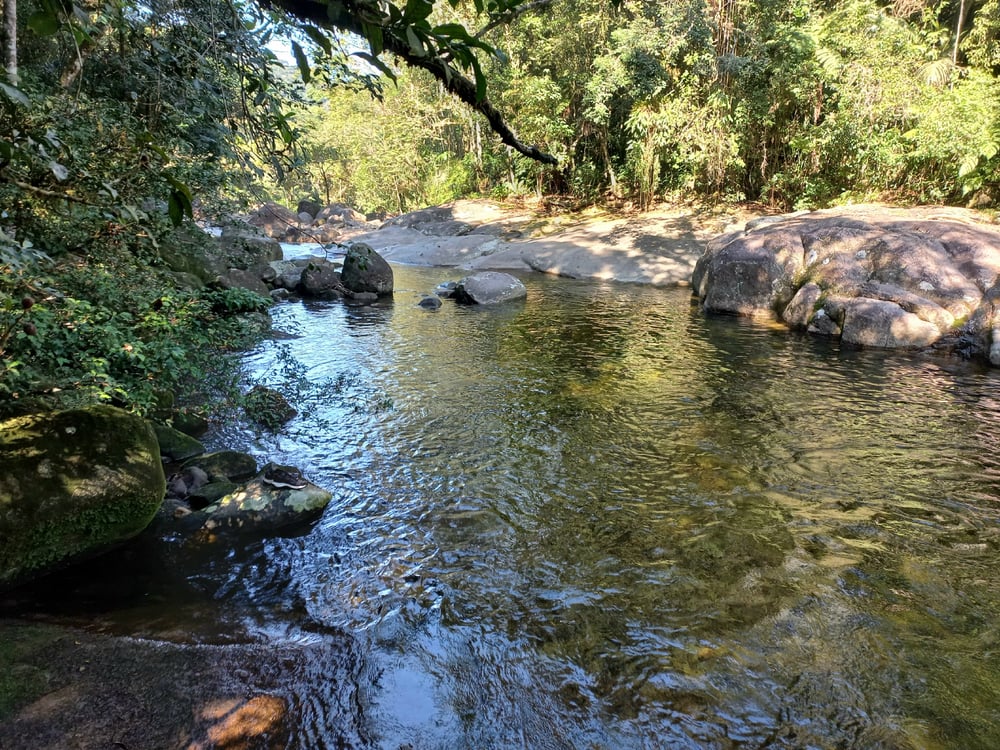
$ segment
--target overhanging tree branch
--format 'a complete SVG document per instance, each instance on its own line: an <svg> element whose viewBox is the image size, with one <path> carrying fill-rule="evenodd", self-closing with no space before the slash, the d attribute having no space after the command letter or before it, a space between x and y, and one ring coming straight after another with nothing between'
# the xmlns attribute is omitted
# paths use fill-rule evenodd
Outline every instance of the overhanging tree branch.
<svg viewBox="0 0 1000 750"><path fill-rule="evenodd" d="M406 33L407 27L398 23L394 26L387 18L375 19L374 8L348 0L331 0L324 2L317 0L264 0L295 18L328 30L336 29L353 33L371 41L373 33L379 37L381 50L390 52L411 66L428 71L451 93L468 106L482 114L501 141L526 157L551 165L557 164L556 158L535 146L523 143L515 134L501 113L485 96L481 96L476 83L452 64L442 55L414 45Z"/></svg>

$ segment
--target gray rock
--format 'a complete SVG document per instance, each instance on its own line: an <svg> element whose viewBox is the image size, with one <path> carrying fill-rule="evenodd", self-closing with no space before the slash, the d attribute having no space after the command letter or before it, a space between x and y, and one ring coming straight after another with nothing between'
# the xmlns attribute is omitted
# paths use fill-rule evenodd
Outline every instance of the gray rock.
<svg viewBox="0 0 1000 750"><path fill-rule="evenodd" d="M386 260L365 243L356 243L346 252L341 273L341 281L346 288L353 292L368 292L380 295L392 294L394 281L392 269Z"/></svg>
<svg viewBox="0 0 1000 750"><path fill-rule="evenodd" d="M1000 280L1000 233L995 226L975 223L975 214L956 209L887 209L879 207L859 206L768 219L739 234L729 234L710 243L695 269L692 283L706 310L760 316L780 311L782 319L791 326L807 325L811 332L843 336L845 341L864 346L922 348L930 345L992 360L1000 359L1000 347L994 346L991 292ZM807 316L820 297L825 298L822 315Z"/></svg>
<svg viewBox="0 0 1000 750"><path fill-rule="evenodd" d="M297 213L283 206L272 202L268 202L259 207L248 216L247 223L261 230L263 234L270 238L279 239L284 237L290 227L294 227L299 221Z"/></svg>
<svg viewBox="0 0 1000 750"><path fill-rule="evenodd" d="M309 199L303 199L298 202L296 209L296 213L300 215L307 214L310 220L315 219L322 209L322 205L317 201Z"/></svg>
<svg viewBox="0 0 1000 750"><path fill-rule="evenodd" d="M940 330L933 324L920 319L917 315L905 311L897 303L863 298L856 298L846 301L841 337L843 341L862 346L884 348L915 348L928 346L936 341L940 336Z"/></svg>
<svg viewBox="0 0 1000 750"><path fill-rule="evenodd" d="M106 405L80 409L20 417L0 423L0 537L0 588L12 586L79 559L91 557L124 542L145 529L163 501L166 485L157 439L150 425L139 417Z"/></svg>
<svg viewBox="0 0 1000 750"><path fill-rule="evenodd" d="M172 411L170 417L172 425L175 429L189 436L197 438L207 432L209 425L208 419L198 409L185 408Z"/></svg>
<svg viewBox="0 0 1000 750"><path fill-rule="evenodd" d="M282 259L283 254L278 240L263 235L255 228L246 224L232 223L225 226L218 240L218 251L213 266L219 273L230 268L236 268L246 270L256 269L272 261Z"/></svg>
<svg viewBox="0 0 1000 750"><path fill-rule="evenodd" d="M804 269L802 240L798 232L775 224L769 229L747 234L725 245L713 253L706 252L697 262L692 281L706 311L741 315L750 317L773 316L776 309L783 308L794 296L793 279Z"/></svg>
<svg viewBox="0 0 1000 750"><path fill-rule="evenodd" d="M238 269L229 269L217 277L216 282L219 286L225 289L238 288L247 289L255 293L265 297L269 296L270 289L267 284L262 281L257 273L250 271Z"/></svg>
<svg viewBox="0 0 1000 750"><path fill-rule="evenodd" d="M822 294L820 287L814 283L809 283L802 286L795 295L792 300L785 308L782 314L782 319L788 326L799 328L806 328L816 312L816 306Z"/></svg>
<svg viewBox="0 0 1000 750"><path fill-rule="evenodd" d="M328 221L332 219L339 222L343 225L352 225L359 226L366 223L366 219L365 215L360 213L350 206L342 203L334 203L325 207L318 212L315 217L318 220Z"/></svg>
<svg viewBox="0 0 1000 750"><path fill-rule="evenodd" d="M342 283L341 274L337 266L327 260L319 258L311 261L300 273L299 288L303 294L313 297L321 297L338 296L342 293L341 288Z"/></svg>
<svg viewBox="0 0 1000 750"><path fill-rule="evenodd" d="M435 295L425 295L417 304L421 307L430 310L438 310L442 305L441 298Z"/></svg>
<svg viewBox="0 0 1000 750"><path fill-rule="evenodd" d="M440 283L435 289L435 294L439 297L445 299L450 299L454 297L458 282L452 281Z"/></svg>
<svg viewBox="0 0 1000 750"><path fill-rule="evenodd" d="M829 315L825 309L820 309L815 314L807 327L808 332L818 335L831 336L839 336L841 333L841 328L838 322Z"/></svg>
<svg viewBox="0 0 1000 750"><path fill-rule="evenodd" d="M238 482L244 481L257 474L257 464L255 459L250 455L235 451L224 450L206 454L190 459L182 465L182 470L193 466L199 468L209 476L223 477L231 481Z"/></svg>
<svg viewBox="0 0 1000 750"><path fill-rule="evenodd" d="M456 301L463 304L493 305L525 298L528 293L523 283L515 277L507 273L491 271L484 271L465 277L457 283L454 296Z"/></svg>
<svg viewBox="0 0 1000 750"><path fill-rule="evenodd" d="M309 482L302 488L279 488L267 484L261 475L187 518L185 523L198 522L201 534L214 534L225 531L257 534L274 532L309 523L319 517L332 498L331 493Z"/></svg>
<svg viewBox="0 0 1000 750"><path fill-rule="evenodd" d="M204 447L200 441L174 428L165 425L150 423L156 436L161 456L169 461L181 461L204 453Z"/></svg>

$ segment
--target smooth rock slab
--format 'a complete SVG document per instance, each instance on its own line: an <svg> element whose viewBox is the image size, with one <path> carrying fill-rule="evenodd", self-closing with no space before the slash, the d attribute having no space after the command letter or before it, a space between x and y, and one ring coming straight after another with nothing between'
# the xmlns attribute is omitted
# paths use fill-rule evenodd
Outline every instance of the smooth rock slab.
<svg viewBox="0 0 1000 750"><path fill-rule="evenodd" d="M1000 231L973 212L950 209L891 209L875 206L855 206L846 208L795 214L747 224L745 231L726 234L710 242L696 267L692 282L705 310L756 317L780 317L788 325L824 335L839 335L850 344L884 348L926 348L931 346L1000 363L994 292L1000 282Z"/></svg>
<svg viewBox="0 0 1000 750"><path fill-rule="evenodd" d="M494 305L525 298L528 293L523 283L515 277L507 273L492 271L484 271L466 277L459 281L455 289L454 298L458 303L465 304Z"/></svg>

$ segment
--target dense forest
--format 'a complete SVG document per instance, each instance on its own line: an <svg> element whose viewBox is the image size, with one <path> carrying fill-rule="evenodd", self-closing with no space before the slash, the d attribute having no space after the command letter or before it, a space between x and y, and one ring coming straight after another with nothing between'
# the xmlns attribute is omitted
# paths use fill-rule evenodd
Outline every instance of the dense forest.
<svg viewBox="0 0 1000 750"><path fill-rule="evenodd" d="M161 260L191 219L230 215L262 199L343 201L369 213L400 212L461 197L564 196L577 205L614 199L643 209L660 200L760 201L786 209L863 199L991 205L1000 175L998 148L1000 3L996 0L792 2L605 0L412 0L400 5L369 0L281 0L270 5L223 0L4 0L0 124L0 414L98 399L151 414L167 393L234 388L233 373L213 351L240 346L246 323L233 315L263 309L268 301L246 292L202 287L163 273Z"/></svg>

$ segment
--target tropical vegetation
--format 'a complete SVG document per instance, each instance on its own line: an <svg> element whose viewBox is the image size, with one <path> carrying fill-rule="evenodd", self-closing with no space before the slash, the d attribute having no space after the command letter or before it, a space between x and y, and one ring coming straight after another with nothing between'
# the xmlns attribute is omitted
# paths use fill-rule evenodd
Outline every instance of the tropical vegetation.
<svg viewBox="0 0 1000 750"><path fill-rule="evenodd" d="M406 0L276 0L272 4L227 0L3 0L3 63L0 91L0 414L100 399L149 415L172 395L195 399L232 388L236 372L216 352L244 344L242 314L261 310L268 301L239 291L204 288L170 273L162 261L184 222L227 215L264 198L349 203L367 212L399 212L464 196L563 196L576 204L609 200L644 208L668 198L763 202L787 209L863 199L992 205L1000 182L1000 0L672 0Z"/></svg>

